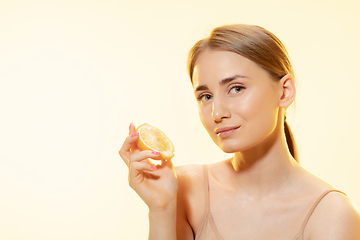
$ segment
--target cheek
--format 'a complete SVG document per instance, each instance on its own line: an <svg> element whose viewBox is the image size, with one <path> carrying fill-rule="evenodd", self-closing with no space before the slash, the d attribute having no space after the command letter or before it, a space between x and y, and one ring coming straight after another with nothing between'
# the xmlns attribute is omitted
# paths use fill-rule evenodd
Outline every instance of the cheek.
<svg viewBox="0 0 360 240"><path fill-rule="evenodd" d="M258 92L248 95L244 100L241 105L237 107L239 111L243 113L243 117L246 122L252 123L256 125L260 128L272 128L275 123L276 126L276 122L278 111L278 104L274 95L270 92L263 91L259 90Z"/></svg>
<svg viewBox="0 0 360 240"><path fill-rule="evenodd" d="M231 104L232 112L237 113L246 121L252 120L262 112L263 112L263 101L261 95L255 91L253 91L249 92L240 98L237 99Z"/></svg>
<svg viewBox="0 0 360 240"><path fill-rule="evenodd" d="M202 124L209 134L213 133L213 125L212 112L211 107L205 106L198 106L198 111L200 119Z"/></svg>
<svg viewBox="0 0 360 240"><path fill-rule="evenodd" d="M212 116L207 116L208 114L205 108L201 106L198 106L198 111L201 122L206 129L209 123L209 117L210 117Z"/></svg>

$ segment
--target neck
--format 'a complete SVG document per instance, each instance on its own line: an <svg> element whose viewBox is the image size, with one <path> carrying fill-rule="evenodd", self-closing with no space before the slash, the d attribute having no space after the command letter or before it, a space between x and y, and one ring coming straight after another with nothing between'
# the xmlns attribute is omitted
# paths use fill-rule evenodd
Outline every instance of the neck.
<svg viewBox="0 0 360 240"><path fill-rule="evenodd" d="M284 187L291 183L291 176L294 174L289 174L294 170L297 165L288 150L285 137L282 126L281 127L277 134L276 131L263 142L257 146L242 152L235 153L235 155L231 160L231 164L236 173L233 180L242 190L251 195L258 195L256 196L266 195L280 190Z"/></svg>

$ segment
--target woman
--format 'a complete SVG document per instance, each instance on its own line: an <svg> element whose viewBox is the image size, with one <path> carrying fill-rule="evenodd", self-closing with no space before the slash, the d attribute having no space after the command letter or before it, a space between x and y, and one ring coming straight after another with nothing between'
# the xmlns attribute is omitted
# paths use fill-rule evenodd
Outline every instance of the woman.
<svg viewBox="0 0 360 240"><path fill-rule="evenodd" d="M271 33L261 27L248 25L230 25L214 29L209 38L201 40L190 50L188 68L202 123L215 143L225 152L234 154L232 158L214 164L201 166L195 165L177 167L175 171L171 161L162 161L162 165L152 166L146 158L159 159L159 152L141 151L136 146L137 135L134 124L130 124L130 132L119 153L129 168L129 183L149 207L150 232L149 239L186 239L207 240L220 239L273 240L305 239L360 240L360 214L346 195L309 173L299 165L295 143L285 117L285 110L294 101L296 89L293 70L283 44Z"/></svg>

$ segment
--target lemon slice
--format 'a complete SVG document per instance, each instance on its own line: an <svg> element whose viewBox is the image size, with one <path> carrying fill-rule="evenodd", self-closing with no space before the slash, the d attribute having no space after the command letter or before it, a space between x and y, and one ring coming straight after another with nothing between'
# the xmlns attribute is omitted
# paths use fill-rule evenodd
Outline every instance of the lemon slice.
<svg viewBox="0 0 360 240"><path fill-rule="evenodd" d="M139 133L139 137L137 143L138 146L140 150L144 150L159 151L162 158L166 160L167 160L171 159L174 155L174 147L171 141L170 140L161 130L146 123L144 123L137 128L137 132Z"/></svg>

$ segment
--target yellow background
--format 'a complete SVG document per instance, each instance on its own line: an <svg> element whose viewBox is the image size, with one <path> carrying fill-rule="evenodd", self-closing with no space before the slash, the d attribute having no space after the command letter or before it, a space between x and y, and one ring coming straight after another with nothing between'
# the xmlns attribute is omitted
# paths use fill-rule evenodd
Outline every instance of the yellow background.
<svg viewBox="0 0 360 240"><path fill-rule="evenodd" d="M356 204L360 206L359 141L360 132L359 121L360 86L359 73L360 39L360 5L358 0L299 0L295 1L281 0L183 0L85 1L77 0L39 1L0 0L0 238L6 240L79 240L146 239L148 229L147 208L127 184L127 169L117 153L128 132L128 126L132 121L137 125L147 122L162 129L172 140L176 148L175 165L211 163L228 157L214 145L201 125L186 68L187 52L195 41L207 35L211 29L219 25L234 23L260 24L279 37L288 49L298 80L298 91L295 109L289 111L289 119L299 148L302 165L311 172L348 194Z"/></svg>

